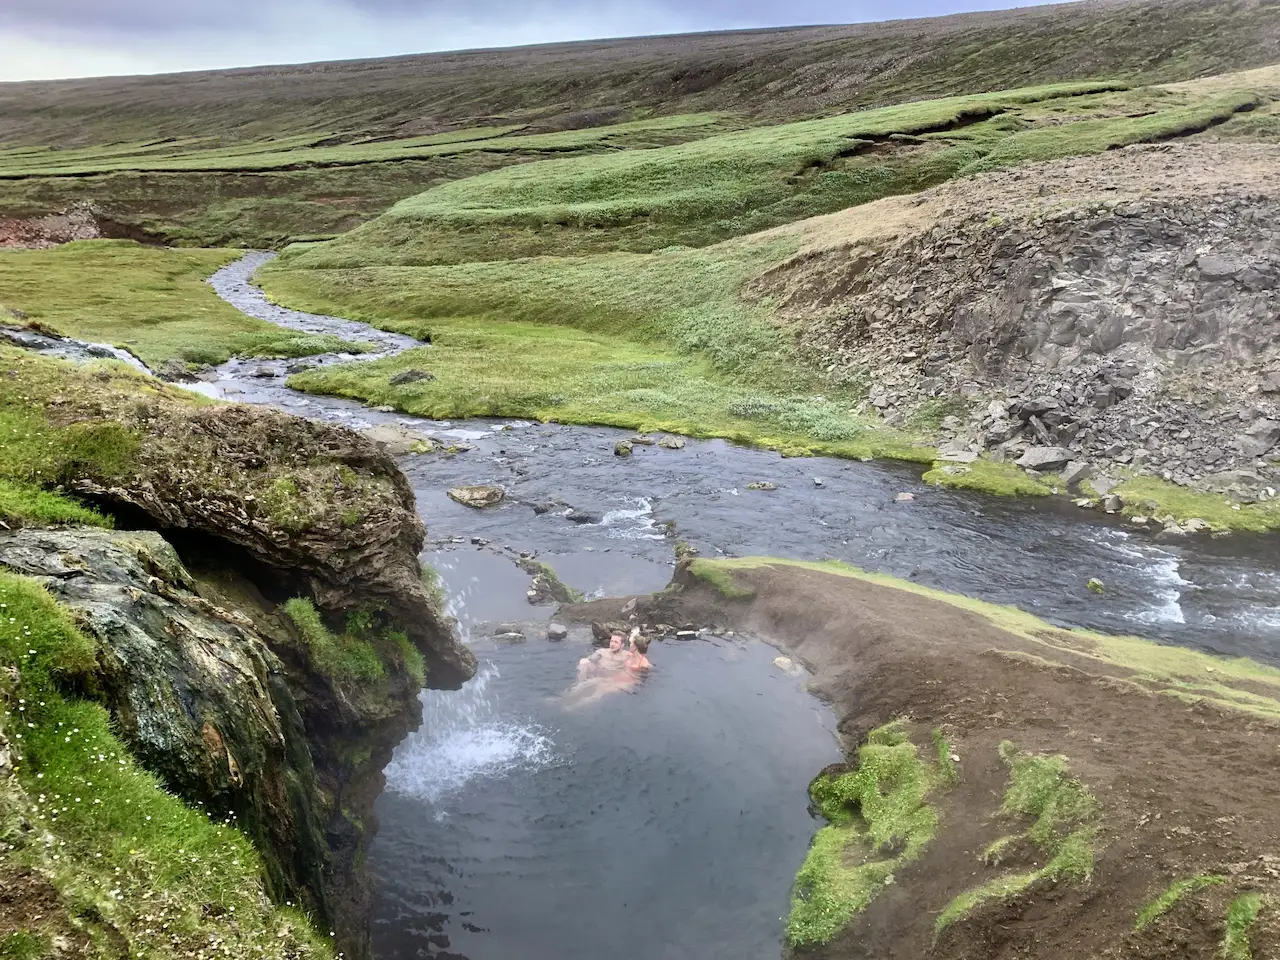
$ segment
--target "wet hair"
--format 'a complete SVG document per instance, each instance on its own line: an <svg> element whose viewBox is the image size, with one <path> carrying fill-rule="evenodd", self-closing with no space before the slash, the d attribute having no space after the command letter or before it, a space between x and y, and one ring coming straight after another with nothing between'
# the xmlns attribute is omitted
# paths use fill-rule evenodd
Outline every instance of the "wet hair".
<svg viewBox="0 0 1280 960"><path fill-rule="evenodd" d="M635 650L641 654L646 654L651 640L643 636L638 636L633 639L632 643Z"/></svg>

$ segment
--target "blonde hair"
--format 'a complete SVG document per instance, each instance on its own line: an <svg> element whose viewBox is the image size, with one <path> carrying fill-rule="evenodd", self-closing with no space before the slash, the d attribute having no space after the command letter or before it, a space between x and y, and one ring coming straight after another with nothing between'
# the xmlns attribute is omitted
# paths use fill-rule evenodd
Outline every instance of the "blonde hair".
<svg viewBox="0 0 1280 960"><path fill-rule="evenodd" d="M647 653L650 641L647 637L637 636L632 638L632 644L635 650L643 655Z"/></svg>

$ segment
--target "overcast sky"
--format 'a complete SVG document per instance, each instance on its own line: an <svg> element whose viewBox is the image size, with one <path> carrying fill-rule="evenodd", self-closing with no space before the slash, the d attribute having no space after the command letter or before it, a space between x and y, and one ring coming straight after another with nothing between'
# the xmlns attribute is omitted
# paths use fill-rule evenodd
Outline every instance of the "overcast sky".
<svg viewBox="0 0 1280 960"><path fill-rule="evenodd" d="M1032 4L1043 0L626 0L219 0L0 0L0 81L157 72L379 56L442 50L703 30L818 23L842 23L933 15Z"/></svg>

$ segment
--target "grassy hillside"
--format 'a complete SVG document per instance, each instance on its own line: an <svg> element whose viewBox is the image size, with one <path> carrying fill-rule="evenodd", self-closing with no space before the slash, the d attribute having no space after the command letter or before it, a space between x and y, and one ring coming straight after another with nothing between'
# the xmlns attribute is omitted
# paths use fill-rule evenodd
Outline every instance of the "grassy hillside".
<svg viewBox="0 0 1280 960"><path fill-rule="evenodd" d="M1029 158L1097 152L1109 147L1207 128L1265 100L1269 87L1258 82L1247 86L1109 91L1075 84L940 100L731 133L666 148L533 163L447 184L406 200L375 221L329 243L298 246L261 273L271 295L306 310L349 316L433 340L429 355L406 354L377 364L313 371L295 381L300 386L437 416L504 414L656 427L753 439L775 445L860 455L868 451L869 424L852 412L868 386L855 377L836 380L804 364L786 328L773 320L770 303L742 296L745 283L799 248L801 230L775 236L754 231ZM402 388L389 385L395 372L427 362L438 379ZM884 452L883 436L869 447Z"/></svg>
<svg viewBox="0 0 1280 960"><path fill-rule="evenodd" d="M171 138L216 137L235 142L320 133L395 137L427 135L477 125L536 122L540 132L619 122L645 110L664 114L725 110L775 118L1099 76L1146 82L1163 82L1259 66L1280 59L1280 7L1258 0L1105 0L922 20L631 39L154 77L0 85L0 145L73 146Z"/></svg>
<svg viewBox="0 0 1280 960"><path fill-rule="evenodd" d="M680 142L735 128L911 101L1102 77L1132 85L1184 79L1280 61L1280 6L1260 0L1108 0L925 20L638 39L155 77L0 84L0 217L37 215L89 200L117 222L171 242L199 245L281 246L291 240L342 233L432 185L566 152L593 154Z"/></svg>
<svg viewBox="0 0 1280 960"><path fill-rule="evenodd" d="M668 148L539 162L446 184L396 204L386 215L298 261L300 265L436 264L556 254L579 254L621 249L646 252L670 246L700 246L895 194L913 192L957 176L1033 159L1097 152L1130 143L1163 139L1203 130L1257 105L1262 98L1247 88L1204 95L1156 88L1109 92L1107 83L1048 86L922 102L719 135Z"/></svg>

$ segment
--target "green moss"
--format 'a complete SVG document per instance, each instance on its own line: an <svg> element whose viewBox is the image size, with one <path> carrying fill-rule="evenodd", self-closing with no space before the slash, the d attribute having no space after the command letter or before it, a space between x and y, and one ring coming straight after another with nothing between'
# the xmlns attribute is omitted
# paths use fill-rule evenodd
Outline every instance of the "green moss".
<svg viewBox="0 0 1280 960"><path fill-rule="evenodd" d="M1257 892L1248 892L1240 895L1233 900L1228 909L1222 946L1222 955L1225 960L1252 960L1251 939L1252 928L1265 902L1264 896Z"/></svg>
<svg viewBox="0 0 1280 960"><path fill-rule="evenodd" d="M1024 840L1040 850L1048 861L1039 869L1008 874L996 877L955 897L935 920L935 937L985 903L1015 897L1040 881L1084 882L1091 875L1094 859L1094 844L1101 817L1098 802L1079 780L1067 775L1065 757L1024 754L1007 741L1000 746L1001 757L1010 768L1010 780L1001 808L1003 816L1030 819L1030 825L1019 836L1002 838L984 851L983 860L998 860L1001 850Z"/></svg>
<svg viewBox="0 0 1280 960"><path fill-rule="evenodd" d="M728 599L743 599L755 597L755 589L739 582L731 570L718 565L713 561L694 559L689 566L690 573L699 579L711 585L723 596Z"/></svg>
<svg viewBox="0 0 1280 960"><path fill-rule="evenodd" d="M944 774L921 758L899 722L873 730L857 755L857 768L837 776L821 775L811 786L811 797L831 823L819 831L796 878L787 930L788 943L796 947L820 945L830 940L876 897L899 868L919 857L935 833L939 817L928 796L945 781Z"/></svg>
<svg viewBox="0 0 1280 960"><path fill-rule="evenodd" d="M173 250L120 241L91 241L73 242L51 250L0 250L0 290L4 291L6 305L24 311L30 319L69 337L123 347L152 367L170 360L218 365L233 356L291 357L347 350L358 353L368 347L347 343L336 337L301 334L247 316L220 299L203 279L239 256L237 250Z"/></svg>
<svg viewBox="0 0 1280 960"><path fill-rule="evenodd" d="M357 612L349 615L346 632L336 636L327 626L312 602L305 598L293 598L284 605L283 610L295 624L312 662L322 675L338 683L382 680L386 675L386 667L371 639L377 633L370 614Z"/></svg>
<svg viewBox="0 0 1280 960"><path fill-rule="evenodd" d="M1202 874L1174 882L1159 895L1143 907L1139 913L1135 925L1135 931L1141 931L1171 910L1182 898L1207 887L1225 883L1229 879L1223 875Z"/></svg>
<svg viewBox="0 0 1280 960"><path fill-rule="evenodd" d="M287 476L281 476L272 481L264 493L261 502L273 524L288 532L296 533L304 530L312 524L311 506L303 496L296 480Z"/></svg>
<svg viewBox="0 0 1280 960"><path fill-rule="evenodd" d="M532 558L521 558L516 561L519 568L533 577L542 587L546 594L559 603L582 603L586 596L580 591L563 583L549 564Z"/></svg>
<svg viewBox="0 0 1280 960"><path fill-rule="evenodd" d="M1012 463L979 459L969 464L956 464L939 461L934 463L932 468L923 475L924 482L947 488L978 491L1006 496L1045 496L1055 492L1054 488L1040 479L1028 476L1025 471Z"/></svg>
<svg viewBox="0 0 1280 960"><path fill-rule="evenodd" d="M1224 496L1194 491L1159 479L1147 477L1135 477L1124 480L1115 491L1125 502L1124 512L1129 515L1162 516L1171 515L1180 522L1198 518L1210 523L1211 529L1225 531L1265 532L1280 530L1280 501L1241 505Z"/></svg>
<svg viewBox="0 0 1280 960"><path fill-rule="evenodd" d="M0 479L0 522L10 527L31 526L82 525L105 527L113 526L110 518L64 495L47 491L30 484Z"/></svg>
<svg viewBox="0 0 1280 960"><path fill-rule="evenodd" d="M21 836L0 855L8 862L38 870L49 880L65 906L91 936L110 930L112 941L130 954L162 958L191 956L215 938L233 941L239 956L329 957L328 946L298 914L272 906L264 889L262 861L246 837L231 824L211 822L205 815L183 805L132 759L114 733L106 710L64 692L96 665L94 645L75 628L67 614L33 581L0 571L0 676L14 669L17 680L0 679L0 730L7 728L16 776L27 797L39 842L26 842ZM26 949L40 938L39 930L5 941L6 950Z"/></svg>

